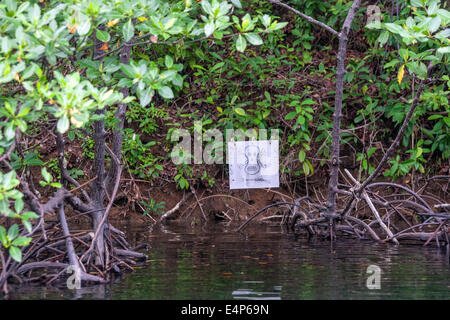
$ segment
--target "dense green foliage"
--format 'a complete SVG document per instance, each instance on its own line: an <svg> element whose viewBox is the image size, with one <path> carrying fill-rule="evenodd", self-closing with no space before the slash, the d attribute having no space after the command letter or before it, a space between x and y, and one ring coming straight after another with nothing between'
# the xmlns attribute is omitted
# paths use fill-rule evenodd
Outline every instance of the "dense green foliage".
<svg viewBox="0 0 450 320"><path fill-rule="evenodd" d="M105 120L108 133L116 127L115 108L120 103L128 105L122 150L129 173L142 179L155 179L164 174L182 189L188 189L193 182L200 181L207 187L214 185L215 176L210 167L180 165L175 166L167 161L172 145L170 138L173 128L186 128L195 131L193 120L202 120L202 129L277 128L281 130L281 166L284 184L312 175L324 166L328 159L333 110L336 42L317 27L265 2L257 1L182 1L131 0L29 1L4 0L0 5L0 156L11 163L0 171L0 213L14 221L8 230L0 225L0 241L14 260L21 261L21 248L29 243L33 219L40 217L25 207L20 185L35 166L43 166L38 179L45 190L60 188L57 178L60 174L55 156L41 153L42 144L31 141L47 131L57 131L66 135L81 151L82 158L69 165L74 179L90 177L88 163L93 157L92 123L104 117L98 110L106 109ZM426 61L435 61L438 66L433 74L434 82L426 90L402 141L402 146L385 175L393 179L417 171L426 174L436 172L436 167L425 163L443 164L450 156L450 124L448 96L449 13L439 1L402 1L396 18L389 14L391 2L385 4L382 23L373 23L365 27L365 7L360 9L351 35L344 96L343 142L350 160L347 166L371 173L395 129L403 120L414 95L415 84L426 76ZM330 26L341 26L352 1L328 1L296 0L289 3ZM125 46L133 46L129 63L121 63L119 53ZM161 203L152 199L145 212L161 212ZM24 137L20 148L15 147L18 136ZM128 96L121 92L122 88L130 88Z"/></svg>
<svg viewBox="0 0 450 320"><path fill-rule="evenodd" d="M0 150L3 155L2 161L12 159L12 163L6 162L6 173L0 173L0 211L6 218L20 218L26 230L21 234L32 235L32 225L29 220L40 217L34 213L24 209L24 196L19 185L28 183L21 172L18 178L18 170L29 172L30 165L43 165L38 144L24 149L15 145L21 135L28 137L47 130L53 131L54 122L59 133L67 133L70 140L83 139L84 156L91 157L89 153L93 143L84 137L90 133L90 124L101 119L104 115L98 111L108 106L111 114L116 103L131 104L130 115L134 112L142 117L144 108L150 104L156 94L163 99L171 99L183 91L183 56L191 49L189 43L195 44L207 39L233 38L238 51L243 52L249 44L261 45L263 41L260 35L281 29L286 23L279 23L267 15L252 15L243 13L241 19L234 15L230 18L231 11L242 7L240 1L204 1L200 4L189 1L41 1L24 1L6 0L0 4L0 42L1 46L0 71L1 96L0 101L1 124ZM153 143L144 144L132 130L125 130L125 142L123 150L136 174L149 179L163 169L153 156L142 155ZM19 224L13 224L7 232L4 227L0 227L0 240L13 259L20 262L21 258L19 247L27 245L32 238L19 235ZM55 181L50 172L43 166L41 173L43 180L39 182L42 187L60 188L61 184ZM116 53L125 46L136 47L129 61L123 64ZM147 49L152 45L164 47L169 44L173 47L164 54L150 55ZM143 132L152 133L155 127L152 121L144 120L141 124ZM54 158L46 159L48 168L58 171ZM143 118L165 114L151 107L156 113L146 112ZM118 90L125 87L132 89L127 98ZM109 117L108 123L110 130L114 127L116 119ZM77 177L85 173L75 168L70 172ZM95 49L99 41L101 46ZM131 103L138 100L137 105Z"/></svg>

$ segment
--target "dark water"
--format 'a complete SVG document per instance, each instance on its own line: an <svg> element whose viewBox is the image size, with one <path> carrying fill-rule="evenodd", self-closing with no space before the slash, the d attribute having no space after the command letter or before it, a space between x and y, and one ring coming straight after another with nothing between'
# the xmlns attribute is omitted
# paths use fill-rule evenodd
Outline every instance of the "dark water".
<svg viewBox="0 0 450 320"><path fill-rule="evenodd" d="M285 232L279 227L250 227L244 234L234 233L232 228L217 225L206 229L177 226L165 227L161 230L151 232L143 227L129 227L130 242L135 244L147 240L153 248L148 251L148 265L109 284L93 286L74 291L55 287L15 287L10 297L14 299L291 299L450 299L450 279L449 254L447 250L434 247L423 248L416 245L404 245L398 246L350 240L339 240L331 251L329 241L310 241ZM366 273L368 265L378 265L381 269L380 289L369 290L365 285L370 274Z"/></svg>

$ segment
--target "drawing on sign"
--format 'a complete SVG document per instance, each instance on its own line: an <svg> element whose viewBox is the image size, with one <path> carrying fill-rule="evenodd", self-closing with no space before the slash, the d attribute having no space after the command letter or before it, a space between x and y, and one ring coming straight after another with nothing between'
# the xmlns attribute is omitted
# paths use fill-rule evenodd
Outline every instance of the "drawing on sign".
<svg viewBox="0 0 450 320"><path fill-rule="evenodd" d="M230 182L230 189L263 188L268 188L279 187L278 149L278 140L263 140L261 141L241 141L235 142L233 141L228 143L228 151Z"/></svg>

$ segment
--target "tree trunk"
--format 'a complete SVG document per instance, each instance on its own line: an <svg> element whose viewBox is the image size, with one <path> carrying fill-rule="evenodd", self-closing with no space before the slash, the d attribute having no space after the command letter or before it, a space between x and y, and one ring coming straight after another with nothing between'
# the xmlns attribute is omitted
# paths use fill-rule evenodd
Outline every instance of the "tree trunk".
<svg viewBox="0 0 450 320"><path fill-rule="evenodd" d="M331 150L330 175L329 185L326 204L327 210L327 214L331 216L336 214L336 197L338 189L338 184L340 157L340 135L341 129L342 107L344 81L345 71L345 62L347 47L348 36L355 13L360 4L360 0L355 0L352 5L348 13L339 36L339 46L337 58L336 86L335 99L335 105L333 117L332 142Z"/></svg>
<svg viewBox="0 0 450 320"><path fill-rule="evenodd" d="M127 105L122 103L118 105L115 116L118 121L116 127L113 131L112 144L112 151L118 159L120 164L122 161L122 151L123 137L122 137L127 107ZM113 161L111 163L111 167L108 173L107 182L107 189L110 194L112 192L113 184L119 171L118 164ZM121 63L125 64L129 64L132 46L125 45L120 52L119 58ZM125 99L129 94L129 87L124 87L119 90Z"/></svg>
<svg viewBox="0 0 450 320"><path fill-rule="evenodd" d="M98 178L91 183L91 193L92 205L94 209L104 209L104 201L105 195L104 190L105 168L105 134L104 119L101 119L94 122L94 156L93 173ZM105 260L105 244L103 228L99 234L95 244L95 264L97 265L104 266ZM104 214L104 210L100 210L92 213L93 226L93 230L97 230ZM102 42L95 38L94 52L93 57L97 56L99 48L104 44ZM105 110L103 109L95 112L98 115L105 116Z"/></svg>

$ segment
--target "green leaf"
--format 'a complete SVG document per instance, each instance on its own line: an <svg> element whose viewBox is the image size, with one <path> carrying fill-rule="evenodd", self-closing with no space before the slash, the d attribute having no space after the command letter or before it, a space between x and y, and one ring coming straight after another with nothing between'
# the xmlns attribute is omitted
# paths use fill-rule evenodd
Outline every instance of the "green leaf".
<svg viewBox="0 0 450 320"><path fill-rule="evenodd" d="M389 33L387 31L383 31L378 38L377 41L380 45L380 47L382 46L388 41L389 37Z"/></svg>
<svg viewBox="0 0 450 320"><path fill-rule="evenodd" d="M315 105L316 103L315 101L310 98L306 98L308 99L303 100L301 104L302 105Z"/></svg>
<svg viewBox="0 0 450 320"><path fill-rule="evenodd" d="M365 27L365 28L370 29L380 29L381 25L381 23L379 21L375 20L371 21L373 22L368 23Z"/></svg>
<svg viewBox="0 0 450 320"><path fill-rule="evenodd" d="M408 38L410 37L410 34L403 28L399 25L392 23L384 23L385 27L392 33L400 35L401 37Z"/></svg>
<svg viewBox="0 0 450 320"><path fill-rule="evenodd" d="M163 98L170 99L174 98L174 96L173 92L171 88L167 86L163 86L162 88L158 89L158 91L159 95L163 97Z"/></svg>
<svg viewBox="0 0 450 320"><path fill-rule="evenodd" d="M310 171L310 167L309 167L308 163L304 162L302 166L303 170L305 174L305 175L309 175Z"/></svg>
<svg viewBox="0 0 450 320"><path fill-rule="evenodd" d="M18 114L17 117L21 118L24 117L30 112L31 108L27 107L28 108L22 108Z"/></svg>
<svg viewBox="0 0 450 320"><path fill-rule="evenodd" d="M127 104L133 101L134 99L135 101L135 97L133 96L129 96L124 99L122 101L123 104Z"/></svg>
<svg viewBox="0 0 450 320"><path fill-rule="evenodd" d="M69 129L69 125L70 125L69 119L65 113L58 121L57 124L57 129L60 133L64 133Z"/></svg>
<svg viewBox="0 0 450 320"><path fill-rule="evenodd" d="M441 22L441 18L439 17L434 17L430 22L428 27L431 34L432 33L433 33L439 29Z"/></svg>
<svg viewBox="0 0 450 320"><path fill-rule="evenodd" d="M210 15L214 14L213 13L211 5L208 0L203 0L202 2L201 0L201 4L203 11L204 9L204 12Z"/></svg>
<svg viewBox="0 0 450 320"><path fill-rule="evenodd" d="M236 7L240 9L242 8L242 6L240 0L231 0L232 4Z"/></svg>
<svg viewBox="0 0 450 320"><path fill-rule="evenodd" d="M434 114L436 115L432 115L428 117L428 120L434 120L443 118L443 115L438 115Z"/></svg>
<svg viewBox="0 0 450 320"><path fill-rule="evenodd" d="M154 93L154 90L150 87L148 87L148 88L141 91L140 98L141 105L142 107L146 107L151 101L153 97Z"/></svg>
<svg viewBox="0 0 450 320"><path fill-rule="evenodd" d="M8 141L14 139L15 137L15 128L13 124L14 123L10 123L6 125L5 133L5 137Z"/></svg>
<svg viewBox="0 0 450 320"><path fill-rule="evenodd" d="M398 34L402 32L403 28L399 25L392 23L385 23L385 26L390 32Z"/></svg>
<svg viewBox="0 0 450 320"><path fill-rule="evenodd" d="M9 253L11 257L12 258L16 261L20 263L22 259L22 253L20 249L14 246L11 246L9 249Z"/></svg>
<svg viewBox="0 0 450 320"><path fill-rule="evenodd" d="M53 182L49 184L50 186L58 189L62 187L61 183L57 182Z"/></svg>
<svg viewBox="0 0 450 320"><path fill-rule="evenodd" d="M22 246L26 246L31 242L32 238L30 237L21 236L17 238L12 242L12 245L20 247Z"/></svg>
<svg viewBox="0 0 450 320"><path fill-rule="evenodd" d="M304 125L306 120L304 116L300 115L299 115L298 119L297 119L295 127L298 125L296 124L299 124Z"/></svg>
<svg viewBox="0 0 450 320"><path fill-rule="evenodd" d="M23 221L23 224L27 231L30 232L32 231L32 226L30 222L28 221Z"/></svg>
<svg viewBox="0 0 450 320"><path fill-rule="evenodd" d="M3 176L3 188L5 188L7 190L11 189L15 187L20 183L18 179L16 179L16 172L13 170Z"/></svg>
<svg viewBox="0 0 450 320"><path fill-rule="evenodd" d="M37 159L37 154L33 152L29 152L25 157L23 163L28 166L40 166L44 164L44 162L38 158Z"/></svg>
<svg viewBox="0 0 450 320"><path fill-rule="evenodd" d="M15 224L11 226L8 231L8 235L7 235L10 241L11 241L17 237L19 232L19 228L17 224Z"/></svg>
<svg viewBox="0 0 450 320"><path fill-rule="evenodd" d="M165 21L164 26L164 30L166 30L166 31L170 29L175 23L177 19L172 17L173 18L169 18Z"/></svg>
<svg viewBox="0 0 450 320"><path fill-rule="evenodd" d="M222 62L218 63L211 68L210 67L210 72L213 72L218 69L223 67L225 63L226 62Z"/></svg>
<svg viewBox="0 0 450 320"><path fill-rule="evenodd" d="M300 162L303 163L306 157L306 154L304 150L302 148L299 152L298 157Z"/></svg>
<svg viewBox="0 0 450 320"><path fill-rule="evenodd" d="M260 19L263 25L267 28L271 27L270 26L271 21L271 17L268 15L266 14L261 17L260 15Z"/></svg>
<svg viewBox="0 0 450 320"><path fill-rule="evenodd" d="M234 110L237 114L241 116L245 116L246 114L245 110L239 107L235 108Z"/></svg>
<svg viewBox="0 0 450 320"><path fill-rule="evenodd" d="M432 15L436 13L437 9L437 5L440 1L438 0L436 1L430 1L427 11L428 15ZM426 0L425 2L427 2Z"/></svg>
<svg viewBox="0 0 450 320"><path fill-rule="evenodd" d="M27 211L25 212L21 215L21 219L24 221L31 219L36 219L40 217L35 213L31 211Z"/></svg>
<svg viewBox="0 0 450 320"><path fill-rule="evenodd" d="M96 38L101 41L104 42L109 42L110 38L110 36L108 32L100 30L96 30Z"/></svg>
<svg viewBox="0 0 450 320"><path fill-rule="evenodd" d="M85 21L81 22L77 29L77 33L81 36L83 36L87 34L90 30L91 26L91 24L90 20L86 19Z"/></svg>
<svg viewBox="0 0 450 320"><path fill-rule="evenodd" d="M204 28L205 36L208 37L214 32L215 28L214 22L210 22L206 23Z"/></svg>
<svg viewBox="0 0 450 320"><path fill-rule="evenodd" d="M165 64L167 68L171 68L173 66L173 62L174 62L172 57L168 55L166 55L165 58Z"/></svg>
<svg viewBox="0 0 450 320"><path fill-rule="evenodd" d="M450 11L443 9L438 9L436 13L437 13L437 16L439 16L443 22L445 26L447 26L450 20Z"/></svg>
<svg viewBox="0 0 450 320"><path fill-rule="evenodd" d="M251 22L252 22L251 16L247 13L242 19L242 29L245 31L247 31L253 28L250 27L252 26Z"/></svg>
<svg viewBox="0 0 450 320"><path fill-rule="evenodd" d="M222 39L224 34L222 34L224 33L220 31L216 31L213 33L213 37L220 40Z"/></svg>
<svg viewBox="0 0 450 320"><path fill-rule="evenodd" d="M15 209L16 213L21 213L24 207L24 201L20 198L16 200L15 201Z"/></svg>
<svg viewBox="0 0 450 320"><path fill-rule="evenodd" d="M274 21L270 26L269 30L274 31L284 28L288 23L287 22L283 22L279 23L276 21Z"/></svg>
<svg viewBox="0 0 450 320"><path fill-rule="evenodd" d="M48 183L52 181L52 177L50 173L47 171L46 167L42 167L41 172L42 175L45 181Z"/></svg>
<svg viewBox="0 0 450 320"><path fill-rule="evenodd" d="M285 117L286 120L290 120L295 118L297 116L297 112L293 111L293 112L288 113Z"/></svg>
<svg viewBox="0 0 450 320"><path fill-rule="evenodd" d="M32 22L36 21L40 18L41 12L40 8L38 4L34 4L33 9L31 10L29 10L29 17Z"/></svg>
<svg viewBox="0 0 450 320"><path fill-rule="evenodd" d="M263 43L263 41L261 37L256 33L248 33L246 34L245 35L246 39L253 45L262 45Z"/></svg>
<svg viewBox="0 0 450 320"><path fill-rule="evenodd" d="M416 159L420 157L422 155L423 151L424 150L420 147L418 147L417 150L417 152L415 156Z"/></svg>
<svg viewBox="0 0 450 320"><path fill-rule="evenodd" d="M388 69L387 68L396 66L400 61L397 59L393 59L393 60L389 62L384 65L384 69Z"/></svg>
<svg viewBox="0 0 450 320"><path fill-rule="evenodd" d="M0 214L5 215L6 215L6 213L9 209L9 204L8 199L0 199Z"/></svg>
<svg viewBox="0 0 450 320"><path fill-rule="evenodd" d="M160 74L160 79L164 79L163 80L167 79L171 79L172 77L176 75L176 71L172 70L167 70Z"/></svg>
<svg viewBox="0 0 450 320"><path fill-rule="evenodd" d="M240 34L239 34L236 41L236 49L240 52L244 52L247 44L245 38Z"/></svg>
<svg viewBox="0 0 450 320"><path fill-rule="evenodd" d="M121 71L127 76L132 79L136 78L135 77L135 72L133 67L129 65L125 64L121 64L120 67ZM122 78L121 81L123 80ZM120 87L122 87L121 85Z"/></svg>
<svg viewBox="0 0 450 320"><path fill-rule="evenodd" d="M374 147L369 149L368 148L367 155L369 157L371 157L376 150L376 147Z"/></svg>
<svg viewBox="0 0 450 320"><path fill-rule="evenodd" d="M130 18L127 23L124 24L122 31L123 37L124 35L124 40L128 42L128 41L132 39L134 35L134 26Z"/></svg>
<svg viewBox="0 0 450 320"><path fill-rule="evenodd" d="M0 225L0 242L4 244L4 245L7 244L6 233L6 229L4 227Z"/></svg>
<svg viewBox="0 0 450 320"><path fill-rule="evenodd" d="M427 69L426 65L422 62L420 62L416 71L419 78L424 80L426 78L427 74Z"/></svg>
<svg viewBox="0 0 450 320"><path fill-rule="evenodd" d="M446 46L448 47L443 47L438 49L437 52L442 54L449 53L450 53L450 46Z"/></svg>
<svg viewBox="0 0 450 320"><path fill-rule="evenodd" d="M17 1L13 0L6 0L5 2L6 4L6 8L9 10L7 11L15 12L17 9Z"/></svg>
<svg viewBox="0 0 450 320"><path fill-rule="evenodd" d="M6 197L14 199L18 199L23 197L25 195L18 190L14 189L12 190L11 190L5 193Z"/></svg>

